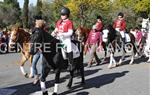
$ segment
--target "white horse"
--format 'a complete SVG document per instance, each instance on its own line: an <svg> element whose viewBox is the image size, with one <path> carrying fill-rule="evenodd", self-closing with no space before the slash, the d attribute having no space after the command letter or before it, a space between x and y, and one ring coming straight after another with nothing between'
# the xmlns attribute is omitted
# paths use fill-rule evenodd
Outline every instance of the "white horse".
<svg viewBox="0 0 150 95"><path fill-rule="evenodd" d="M146 45L144 51L145 54L148 58L149 56L149 58L147 62L149 62L150 64L150 19L149 18L145 19L143 17L142 24L142 31L143 33L147 33Z"/></svg>

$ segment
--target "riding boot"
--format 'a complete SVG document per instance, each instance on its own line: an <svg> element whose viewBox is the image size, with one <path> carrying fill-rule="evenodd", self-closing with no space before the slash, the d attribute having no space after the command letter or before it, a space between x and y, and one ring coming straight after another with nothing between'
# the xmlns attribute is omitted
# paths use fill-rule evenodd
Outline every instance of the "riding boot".
<svg viewBox="0 0 150 95"><path fill-rule="evenodd" d="M72 71L73 69L73 52L69 52L71 53L68 53L68 63L69 65L67 70Z"/></svg>

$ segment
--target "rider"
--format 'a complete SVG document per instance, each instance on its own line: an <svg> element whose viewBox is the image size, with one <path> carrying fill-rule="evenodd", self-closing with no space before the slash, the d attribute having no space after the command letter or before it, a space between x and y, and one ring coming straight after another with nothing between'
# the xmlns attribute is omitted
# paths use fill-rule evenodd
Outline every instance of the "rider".
<svg viewBox="0 0 150 95"><path fill-rule="evenodd" d="M118 12L118 18L114 21L113 26L113 28L117 31L117 35L120 36L121 36L123 42L125 42L125 35L126 25L126 21L124 19L124 15L121 11L119 14Z"/></svg>
<svg viewBox="0 0 150 95"><path fill-rule="evenodd" d="M72 70L73 58L73 53L71 43L71 38L73 34L73 22L70 20L69 19L70 12L69 8L65 7L63 7L60 12L61 18L61 19L57 21L55 30L52 32L52 35L57 37L66 47L66 51L68 56L69 66L69 68L67 69Z"/></svg>

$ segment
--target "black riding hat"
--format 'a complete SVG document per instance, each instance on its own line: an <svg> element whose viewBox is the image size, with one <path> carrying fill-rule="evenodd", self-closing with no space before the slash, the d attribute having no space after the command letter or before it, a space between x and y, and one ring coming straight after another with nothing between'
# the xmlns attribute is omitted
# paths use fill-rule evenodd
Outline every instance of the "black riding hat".
<svg viewBox="0 0 150 95"><path fill-rule="evenodd" d="M103 20L102 19L102 18L99 14L97 17L97 19Z"/></svg>
<svg viewBox="0 0 150 95"><path fill-rule="evenodd" d="M65 15L69 16L70 14L70 9L66 7L63 7L60 12L61 15Z"/></svg>
<svg viewBox="0 0 150 95"><path fill-rule="evenodd" d="M118 16L124 17L124 15L121 11L120 13L119 11Z"/></svg>
<svg viewBox="0 0 150 95"><path fill-rule="evenodd" d="M35 18L33 19L38 20L42 20L42 16L41 15L37 15L33 17Z"/></svg>

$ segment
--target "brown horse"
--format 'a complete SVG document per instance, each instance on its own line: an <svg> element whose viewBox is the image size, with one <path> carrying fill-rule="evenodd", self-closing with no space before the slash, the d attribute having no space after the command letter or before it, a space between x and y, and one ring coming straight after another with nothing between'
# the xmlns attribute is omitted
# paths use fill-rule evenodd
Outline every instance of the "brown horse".
<svg viewBox="0 0 150 95"><path fill-rule="evenodd" d="M76 29L75 34L75 39L79 41L84 45L85 45L84 48L84 55L85 55L88 49L88 48L85 44L86 41L88 37L89 32L90 34L90 29L80 26Z"/></svg>
<svg viewBox="0 0 150 95"><path fill-rule="evenodd" d="M19 63L20 67L20 69L22 73L25 77L30 77L30 79L33 75L31 72L29 76L28 73L25 72L24 67L23 67L27 60L28 61L29 59L30 63L30 68L31 66L31 61L32 57L29 52L30 46L29 42L30 38L30 34L29 33L24 31L23 29L18 27L19 26L14 26L13 28L12 26L11 33L11 34L9 42L9 49L12 49L13 45L15 44L21 48L21 55L22 55L21 59ZM30 70L32 73L32 68Z"/></svg>

